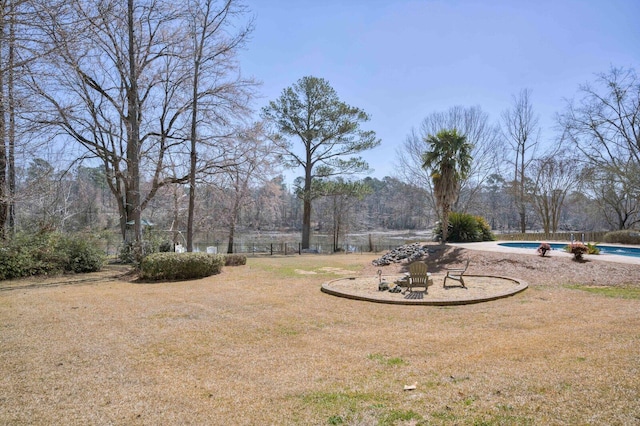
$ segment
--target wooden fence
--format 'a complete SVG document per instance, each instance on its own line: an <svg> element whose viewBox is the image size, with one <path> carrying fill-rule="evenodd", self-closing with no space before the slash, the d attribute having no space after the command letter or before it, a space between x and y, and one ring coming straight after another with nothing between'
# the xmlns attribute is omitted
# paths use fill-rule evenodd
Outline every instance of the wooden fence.
<svg viewBox="0 0 640 426"><path fill-rule="evenodd" d="M496 237L498 240L517 241L569 241L599 242L603 241L603 238L606 232L559 232L557 233L521 233L497 234Z"/></svg>

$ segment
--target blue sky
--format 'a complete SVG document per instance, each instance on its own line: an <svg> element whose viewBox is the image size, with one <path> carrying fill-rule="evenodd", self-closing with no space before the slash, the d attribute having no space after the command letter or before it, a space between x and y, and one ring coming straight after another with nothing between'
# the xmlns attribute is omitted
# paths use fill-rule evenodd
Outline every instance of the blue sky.
<svg viewBox="0 0 640 426"><path fill-rule="evenodd" d="M250 42L240 58L243 75L254 77L262 82L256 108L261 108L302 77L310 75L327 79L342 100L369 113L372 119L362 127L376 132L382 142L381 146L363 154L378 178L393 174L396 151L413 127L417 128L426 115L458 105L469 106L479 105L496 123L521 89L531 89L533 106L540 117L543 141L552 144L556 137L554 114L562 110L566 99L575 97L580 84L594 80L597 73L607 72L612 66L640 69L640 0L525 1L513 0L368 1L364 0L245 0L255 18L255 29Z"/></svg>

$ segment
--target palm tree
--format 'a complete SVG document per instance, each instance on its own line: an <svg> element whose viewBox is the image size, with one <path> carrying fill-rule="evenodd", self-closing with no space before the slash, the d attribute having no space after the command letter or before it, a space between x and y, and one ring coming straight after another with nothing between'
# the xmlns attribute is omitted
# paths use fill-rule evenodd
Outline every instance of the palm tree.
<svg viewBox="0 0 640 426"><path fill-rule="evenodd" d="M468 143L465 136L459 134L455 128L451 130L442 130L435 135L429 135L424 139L430 149L422 155L423 168L431 170L431 176L436 204L442 225L442 242L446 243L448 230L448 216L452 206L457 201L460 191L461 180L465 179L469 172L472 158L470 154L473 148L472 144Z"/></svg>

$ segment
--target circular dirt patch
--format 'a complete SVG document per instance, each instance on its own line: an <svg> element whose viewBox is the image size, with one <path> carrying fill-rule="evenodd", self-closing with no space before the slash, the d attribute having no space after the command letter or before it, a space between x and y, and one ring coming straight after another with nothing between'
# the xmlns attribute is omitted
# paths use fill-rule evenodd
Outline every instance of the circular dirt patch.
<svg viewBox="0 0 640 426"><path fill-rule="evenodd" d="M465 275L466 288L453 284L459 284L456 282L448 283L447 287L443 287L444 274L436 274L432 276L434 284L429 287L426 293L420 287L417 291L402 293L394 293L387 291L378 291L379 278L375 276L369 277L358 277L342 278L330 281L322 285L321 291L332 295L357 300L391 304L418 305L433 305L437 306L450 305L462 305L489 301L514 295L526 289L529 285L521 280L504 277L477 275ZM382 280L387 282L391 288L395 286L394 282L400 280L403 276L384 276Z"/></svg>

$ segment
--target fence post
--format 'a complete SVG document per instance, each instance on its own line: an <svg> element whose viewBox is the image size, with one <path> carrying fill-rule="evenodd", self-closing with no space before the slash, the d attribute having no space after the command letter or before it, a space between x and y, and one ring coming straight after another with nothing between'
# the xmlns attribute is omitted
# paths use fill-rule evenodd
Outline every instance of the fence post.
<svg viewBox="0 0 640 426"><path fill-rule="evenodd" d="M273 253L273 243L271 243L270 246L270 254L272 257Z"/></svg>

